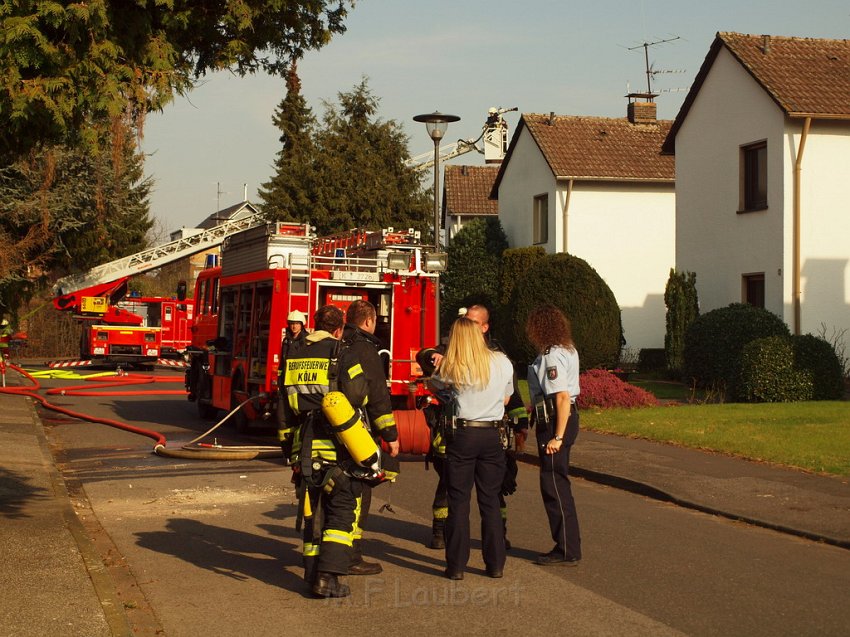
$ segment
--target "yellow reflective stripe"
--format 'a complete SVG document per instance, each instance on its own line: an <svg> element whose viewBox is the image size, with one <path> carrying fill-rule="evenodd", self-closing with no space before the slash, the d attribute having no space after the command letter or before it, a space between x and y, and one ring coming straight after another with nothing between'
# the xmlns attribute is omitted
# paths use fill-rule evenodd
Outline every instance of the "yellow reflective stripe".
<svg viewBox="0 0 850 637"><path fill-rule="evenodd" d="M507 518L507 508L505 507L501 507L500 510L501 518L504 520L508 519Z"/></svg>
<svg viewBox="0 0 850 637"><path fill-rule="evenodd" d="M342 544L348 546L353 546L353 534L348 532L332 529L323 530L322 541L325 542L332 542Z"/></svg>
<svg viewBox="0 0 850 637"><path fill-rule="evenodd" d="M448 507L433 507L433 518L439 520L447 518L448 514Z"/></svg>
<svg viewBox="0 0 850 637"><path fill-rule="evenodd" d="M508 412L508 415L513 418L519 418L528 417L528 413L524 406L520 406L513 409Z"/></svg>
<svg viewBox="0 0 850 637"><path fill-rule="evenodd" d="M380 430L384 429L391 426L395 426L396 424L394 417L392 413L386 415L380 416L375 419L375 426Z"/></svg>
<svg viewBox="0 0 850 637"><path fill-rule="evenodd" d="M289 406L295 414L299 414L298 405L298 394L294 392L290 393L288 390L288 395L287 397Z"/></svg>
<svg viewBox="0 0 850 637"><path fill-rule="evenodd" d="M303 550L303 557L312 557L320 555L320 545L311 543L304 543Z"/></svg>
<svg viewBox="0 0 850 637"><path fill-rule="evenodd" d="M359 375L363 373L362 366L358 363L348 369L348 374L350 379L353 379Z"/></svg>
<svg viewBox="0 0 850 637"><path fill-rule="evenodd" d="M363 530L359 525L362 513L362 497L356 497L355 516L355 521L353 527L353 531L352 536L355 541L362 540Z"/></svg>

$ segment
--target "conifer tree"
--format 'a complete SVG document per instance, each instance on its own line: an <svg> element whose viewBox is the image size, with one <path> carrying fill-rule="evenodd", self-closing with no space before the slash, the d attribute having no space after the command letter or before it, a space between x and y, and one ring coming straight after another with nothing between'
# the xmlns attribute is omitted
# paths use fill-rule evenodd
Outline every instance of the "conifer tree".
<svg viewBox="0 0 850 637"><path fill-rule="evenodd" d="M315 200L315 147L313 139L316 131L316 119L301 93L301 83L294 63L286 76L287 94L274 112L273 123L281 131L280 140L282 146L276 157L274 176L259 189L259 196L263 204L263 213L270 220L296 220L305 221L310 219Z"/></svg>

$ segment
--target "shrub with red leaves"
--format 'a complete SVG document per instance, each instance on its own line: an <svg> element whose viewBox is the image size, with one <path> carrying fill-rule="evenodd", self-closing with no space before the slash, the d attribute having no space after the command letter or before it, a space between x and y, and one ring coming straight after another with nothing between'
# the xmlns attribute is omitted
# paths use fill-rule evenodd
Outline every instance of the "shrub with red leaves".
<svg viewBox="0 0 850 637"><path fill-rule="evenodd" d="M601 369L592 369L580 374L580 392L577 402L580 409L591 407L607 408L612 407L621 407L628 408L658 405L658 401L653 394L621 380L609 371Z"/></svg>

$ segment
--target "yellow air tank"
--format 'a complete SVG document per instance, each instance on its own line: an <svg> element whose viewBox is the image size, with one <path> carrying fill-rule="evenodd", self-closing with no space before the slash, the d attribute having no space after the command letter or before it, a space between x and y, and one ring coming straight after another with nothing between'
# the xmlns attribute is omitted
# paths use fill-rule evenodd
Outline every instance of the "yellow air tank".
<svg viewBox="0 0 850 637"><path fill-rule="evenodd" d="M353 459L356 463L377 473L381 471L380 460L380 450L360 418L359 414L353 407L350 402L342 392L332 391L325 396L322 402L322 411L331 425L338 439L346 448Z"/></svg>

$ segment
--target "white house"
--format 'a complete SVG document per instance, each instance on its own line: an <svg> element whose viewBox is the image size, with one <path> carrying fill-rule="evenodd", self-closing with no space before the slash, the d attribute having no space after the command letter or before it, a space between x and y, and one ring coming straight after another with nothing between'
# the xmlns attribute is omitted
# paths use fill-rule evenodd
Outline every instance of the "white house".
<svg viewBox="0 0 850 637"><path fill-rule="evenodd" d="M664 144L664 151L676 154L676 269L695 272L702 312L742 301L766 308L783 318L793 333L824 334L828 340L844 331L844 344L850 352L850 168L847 163L850 156L850 41L718 33Z"/></svg>
<svg viewBox="0 0 850 637"><path fill-rule="evenodd" d="M475 219L490 217L498 217L498 202L490 196L499 169L498 165L475 166L469 165L446 165L444 175L443 205L444 223L449 243L464 225Z"/></svg>
<svg viewBox="0 0 850 637"><path fill-rule="evenodd" d="M657 120L652 94L633 94L626 118L612 118L523 114L493 187L498 197L499 216L512 247L543 246L548 253L567 252L588 262L608 284L621 307L626 347L634 349L663 347L666 328L663 294L674 260L675 180L673 158L661 154L661 146L673 122Z"/></svg>

